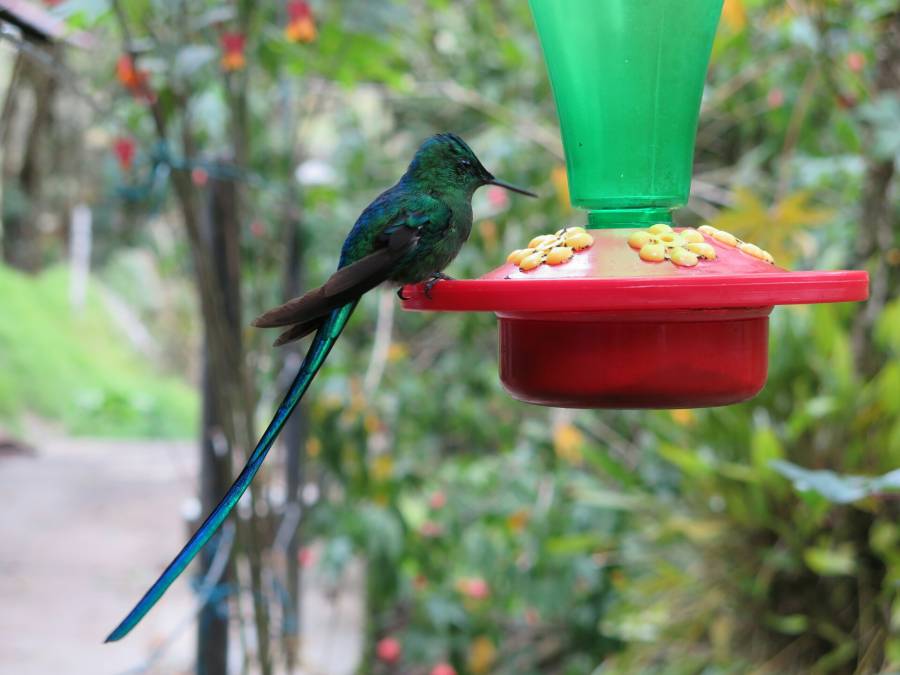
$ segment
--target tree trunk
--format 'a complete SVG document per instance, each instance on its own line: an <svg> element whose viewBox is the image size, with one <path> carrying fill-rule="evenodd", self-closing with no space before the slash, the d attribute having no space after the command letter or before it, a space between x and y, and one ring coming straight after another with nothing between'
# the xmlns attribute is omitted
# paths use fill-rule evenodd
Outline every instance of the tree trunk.
<svg viewBox="0 0 900 675"><path fill-rule="evenodd" d="M239 227L235 217L233 184L211 179L208 191L208 202L202 232L206 258L211 261L216 282L223 301L227 331L216 337L208 324L204 324L203 395L203 420L201 454L201 498L203 514L209 513L217 504L232 482L231 457L232 453L230 434L225 431L233 426L231 420L225 419L231 409L225 393L230 388L226 381L231 374L217 370L210 356L222 347L215 341L227 340L231 343L228 348L229 353L241 353L240 334L240 284ZM228 646L228 594L214 592L210 600L202 609L198 620L197 675L226 675ZM220 531L200 554L200 577L207 575L222 537ZM234 583L233 570L231 565L220 583L220 589Z"/></svg>
<svg viewBox="0 0 900 675"><path fill-rule="evenodd" d="M11 266L30 273L39 271L42 260L39 232L39 221L42 213L44 180L48 173L50 139L53 105L56 85L52 75L19 54L4 109L3 203L2 208L3 230L2 244L4 261Z"/></svg>

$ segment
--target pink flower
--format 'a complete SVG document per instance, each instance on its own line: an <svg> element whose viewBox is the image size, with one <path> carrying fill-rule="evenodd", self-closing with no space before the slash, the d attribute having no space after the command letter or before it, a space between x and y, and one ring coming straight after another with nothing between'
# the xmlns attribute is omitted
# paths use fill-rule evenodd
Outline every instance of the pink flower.
<svg viewBox="0 0 900 675"><path fill-rule="evenodd" d="M314 562L315 556L313 550L308 547L303 547L298 550L297 556L298 563L301 567L306 568L310 567Z"/></svg>
<svg viewBox="0 0 900 675"><path fill-rule="evenodd" d="M420 534L424 537L429 538L433 538L441 536L444 530L442 525L436 522L428 520L423 523L420 528Z"/></svg>
<svg viewBox="0 0 900 675"><path fill-rule="evenodd" d="M376 655L379 660L389 664L395 664L400 658L402 650L399 641L392 637L385 637L378 642L376 646Z"/></svg>
<svg viewBox="0 0 900 675"><path fill-rule="evenodd" d="M448 663L443 662L435 665L431 670L429 675L457 675L457 671Z"/></svg>
<svg viewBox="0 0 900 675"><path fill-rule="evenodd" d="M444 492L439 490L432 494L429 501L429 504L432 509L438 510L442 508L446 505L447 498Z"/></svg>
<svg viewBox="0 0 900 675"><path fill-rule="evenodd" d="M501 209L506 208L509 202L509 198L505 189L498 186L490 186L487 192L488 202L496 209Z"/></svg>
<svg viewBox="0 0 900 675"><path fill-rule="evenodd" d="M854 51L847 54L846 59L847 67L853 72L858 72L862 71L866 63L866 58L864 54L858 51Z"/></svg>
<svg viewBox="0 0 900 675"><path fill-rule="evenodd" d="M770 90L767 96L767 102L770 108L780 108L784 104L785 98L783 91L779 88L775 88Z"/></svg>
<svg viewBox="0 0 900 675"><path fill-rule="evenodd" d="M476 600L482 600L490 597L490 589L487 583L483 578L477 577L465 578L458 581L457 587L460 592L467 597Z"/></svg>

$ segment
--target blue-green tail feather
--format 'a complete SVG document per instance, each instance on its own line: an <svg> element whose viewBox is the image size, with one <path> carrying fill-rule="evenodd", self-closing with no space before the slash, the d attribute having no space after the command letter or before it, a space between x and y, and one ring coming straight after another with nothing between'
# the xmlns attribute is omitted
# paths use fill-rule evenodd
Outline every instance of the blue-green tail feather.
<svg viewBox="0 0 900 675"><path fill-rule="evenodd" d="M162 574L125 618L107 638L106 642L117 641L129 633L143 618L213 535L230 513L250 484L287 420L318 372L347 322L357 303L353 301L333 311L316 335L293 383L239 476L221 501Z"/></svg>

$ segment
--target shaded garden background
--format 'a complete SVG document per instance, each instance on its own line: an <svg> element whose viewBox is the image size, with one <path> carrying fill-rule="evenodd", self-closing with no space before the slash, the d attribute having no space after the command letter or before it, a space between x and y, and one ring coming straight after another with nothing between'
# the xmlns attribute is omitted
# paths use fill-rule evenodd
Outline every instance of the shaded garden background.
<svg viewBox="0 0 900 675"><path fill-rule="evenodd" d="M900 151L900 11L887 0L726 0L703 100L691 203L676 216L680 224L713 223L757 242L793 269L863 267L872 275L871 300L865 304L778 308L772 316L769 384L755 400L728 408L648 412L568 411L525 406L505 396L497 378L494 317L399 313L390 290L367 295L242 510L228 565L199 620L197 672L223 672L228 636L250 672L284 672L300 667L299 574L312 568L335 577L354 560L365 561L366 644L359 672L425 674L444 662L460 673L900 673L900 300L900 205L895 167ZM449 129L465 137L491 171L543 194L536 203L487 189L476 194L474 235L448 272L470 278L494 267L531 235L584 219L569 208L555 109L527 4L524 0L279 2L70 0L51 7L81 44L3 32L3 264L0 275L0 415L11 437L31 411L78 435L201 438L203 511L219 500L299 363L297 350L276 351L247 318L325 278L335 266L341 242L361 209L399 176L421 139ZM83 227L71 225L79 204L92 212L89 283L83 299L71 289L83 266ZM214 544L196 573L216 567ZM561 368L577 367L574 355L562 355Z"/></svg>

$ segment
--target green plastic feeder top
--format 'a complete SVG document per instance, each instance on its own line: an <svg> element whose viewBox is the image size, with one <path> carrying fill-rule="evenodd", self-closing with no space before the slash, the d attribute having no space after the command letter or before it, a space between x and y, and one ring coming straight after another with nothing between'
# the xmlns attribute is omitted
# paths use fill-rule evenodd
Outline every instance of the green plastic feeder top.
<svg viewBox="0 0 900 675"><path fill-rule="evenodd" d="M590 210L591 226L623 226L670 221L670 210L685 205L689 194L695 137L704 80L723 0L530 0L551 80L561 125L572 205Z"/></svg>

